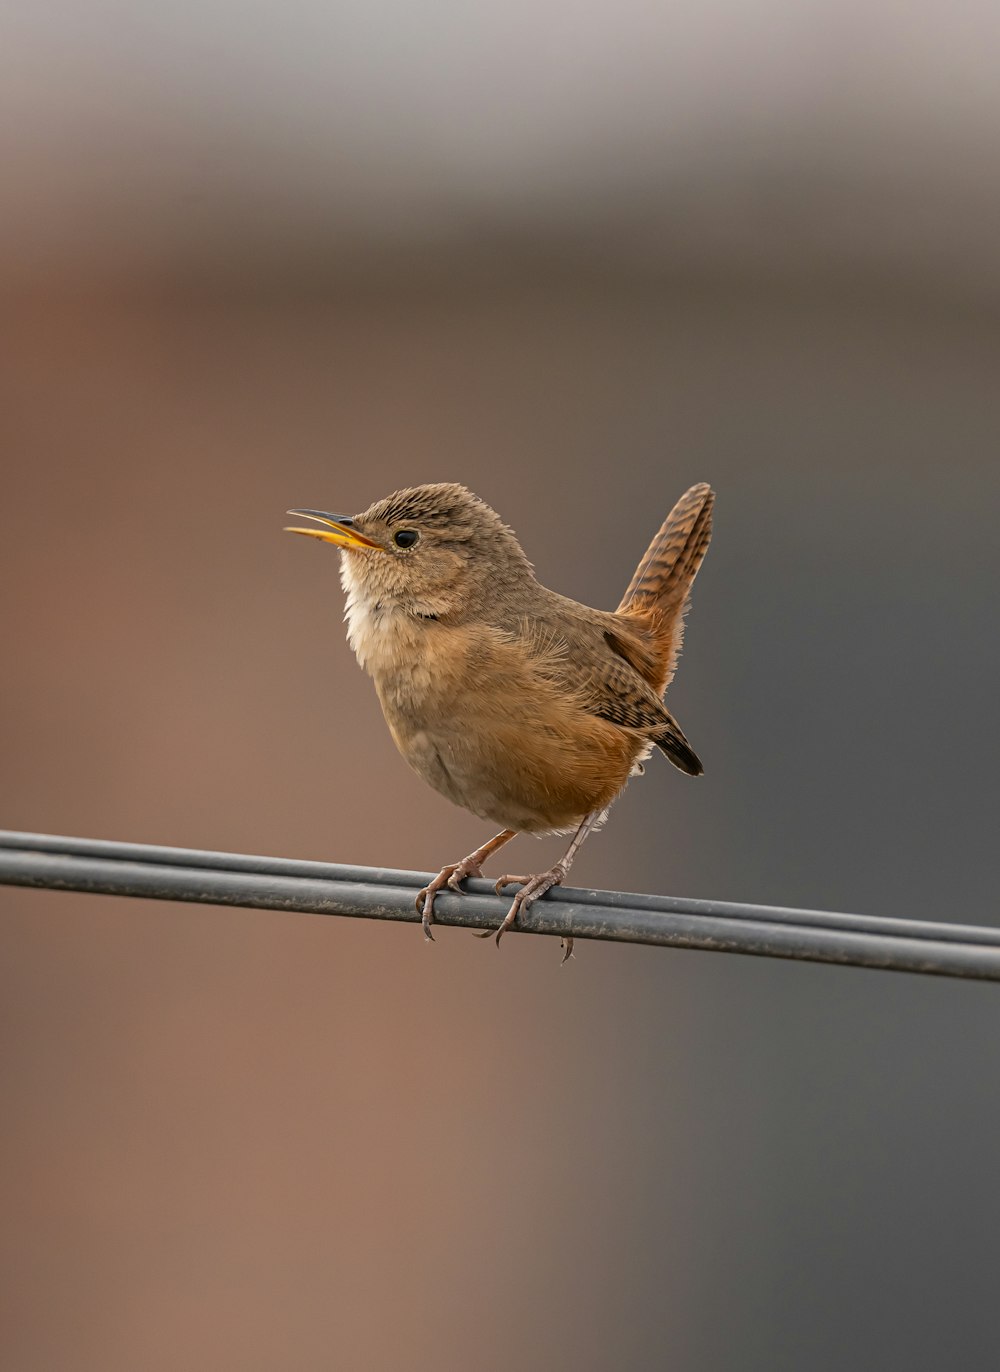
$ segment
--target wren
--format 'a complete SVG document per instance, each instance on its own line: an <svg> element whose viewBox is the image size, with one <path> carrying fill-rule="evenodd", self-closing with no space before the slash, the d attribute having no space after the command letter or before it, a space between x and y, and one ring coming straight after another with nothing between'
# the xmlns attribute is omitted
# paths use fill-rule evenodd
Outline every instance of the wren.
<svg viewBox="0 0 1000 1372"><path fill-rule="evenodd" d="M707 484L693 485L678 501L655 536L614 613L590 608L541 586L515 535L494 510L460 484L438 483L401 490L351 517L312 510L292 510L320 527L288 529L339 546L349 641L362 667L371 675L395 745L417 774L450 800L500 828L500 832L462 860L445 866L416 899L426 937L431 940L435 894L446 886L459 892L463 878L482 875L482 863L519 833L573 832L568 850L552 868L537 875L500 877L495 890L516 883L520 888L495 935L497 943L527 905L563 881L581 844L655 746L686 775L701 776L702 764L662 700L679 658L689 591L710 543L714 494ZM572 954L572 939L565 939L563 962Z"/></svg>

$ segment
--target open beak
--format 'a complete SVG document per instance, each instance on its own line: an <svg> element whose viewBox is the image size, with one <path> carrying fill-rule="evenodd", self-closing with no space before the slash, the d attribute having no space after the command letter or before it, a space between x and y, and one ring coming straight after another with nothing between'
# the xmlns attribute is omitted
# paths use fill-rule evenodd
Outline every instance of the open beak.
<svg viewBox="0 0 1000 1372"><path fill-rule="evenodd" d="M353 519L348 516L334 515L320 511L304 509L293 509L286 513L307 518L325 526L324 528L286 527L283 531L309 536L344 548L355 549L378 549L380 545L368 538L355 528Z"/></svg>

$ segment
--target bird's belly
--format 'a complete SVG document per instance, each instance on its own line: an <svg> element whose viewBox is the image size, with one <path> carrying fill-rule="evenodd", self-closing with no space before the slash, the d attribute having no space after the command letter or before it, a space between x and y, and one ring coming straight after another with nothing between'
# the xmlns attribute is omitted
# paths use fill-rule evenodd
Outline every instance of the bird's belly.
<svg viewBox="0 0 1000 1372"><path fill-rule="evenodd" d="M420 700L410 697L403 701L380 692L386 718L400 753L423 779L455 803L484 818L517 831L537 832L574 827L587 813L605 808L623 788L644 741L556 697L542 684L536 689L505 690L504 683L486 681L474 691L455 692L445 708L429 694Z"/></svg>

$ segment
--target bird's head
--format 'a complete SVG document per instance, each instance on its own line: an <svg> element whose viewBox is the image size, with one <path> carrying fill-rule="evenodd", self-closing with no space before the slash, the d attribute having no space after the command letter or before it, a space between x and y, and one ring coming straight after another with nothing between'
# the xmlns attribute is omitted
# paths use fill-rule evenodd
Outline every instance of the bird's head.
<svg viewBox="0 0 1000 1372"><path fill-rule="evenodd" d="M433 619L480 612L492 597L508 593L534 579L531 567L511 529L505 525L495 511L461 484L435 483L401 490L373 504L361 514L349 516L302 509L288 511L316 522L317 528L291 527L286 530L334 544L343 551L342 578L349 596L364 603L395 607Z"/></svg>

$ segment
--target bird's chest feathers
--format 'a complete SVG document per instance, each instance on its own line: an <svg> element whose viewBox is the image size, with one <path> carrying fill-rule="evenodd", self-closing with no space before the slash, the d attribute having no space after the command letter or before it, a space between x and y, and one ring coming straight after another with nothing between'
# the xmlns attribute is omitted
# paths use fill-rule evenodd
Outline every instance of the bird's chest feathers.
<svg viewBox="0 0 1000 1372"><path fill-rule="evenodd" d="M432 619L391 601L366 595L345 577L347 593L346 614L349 642L360 664L374 680L384 707L393 712L409 713L430 696L437 694L446 685L448 654L440 640L449 632Z"/></svg>

